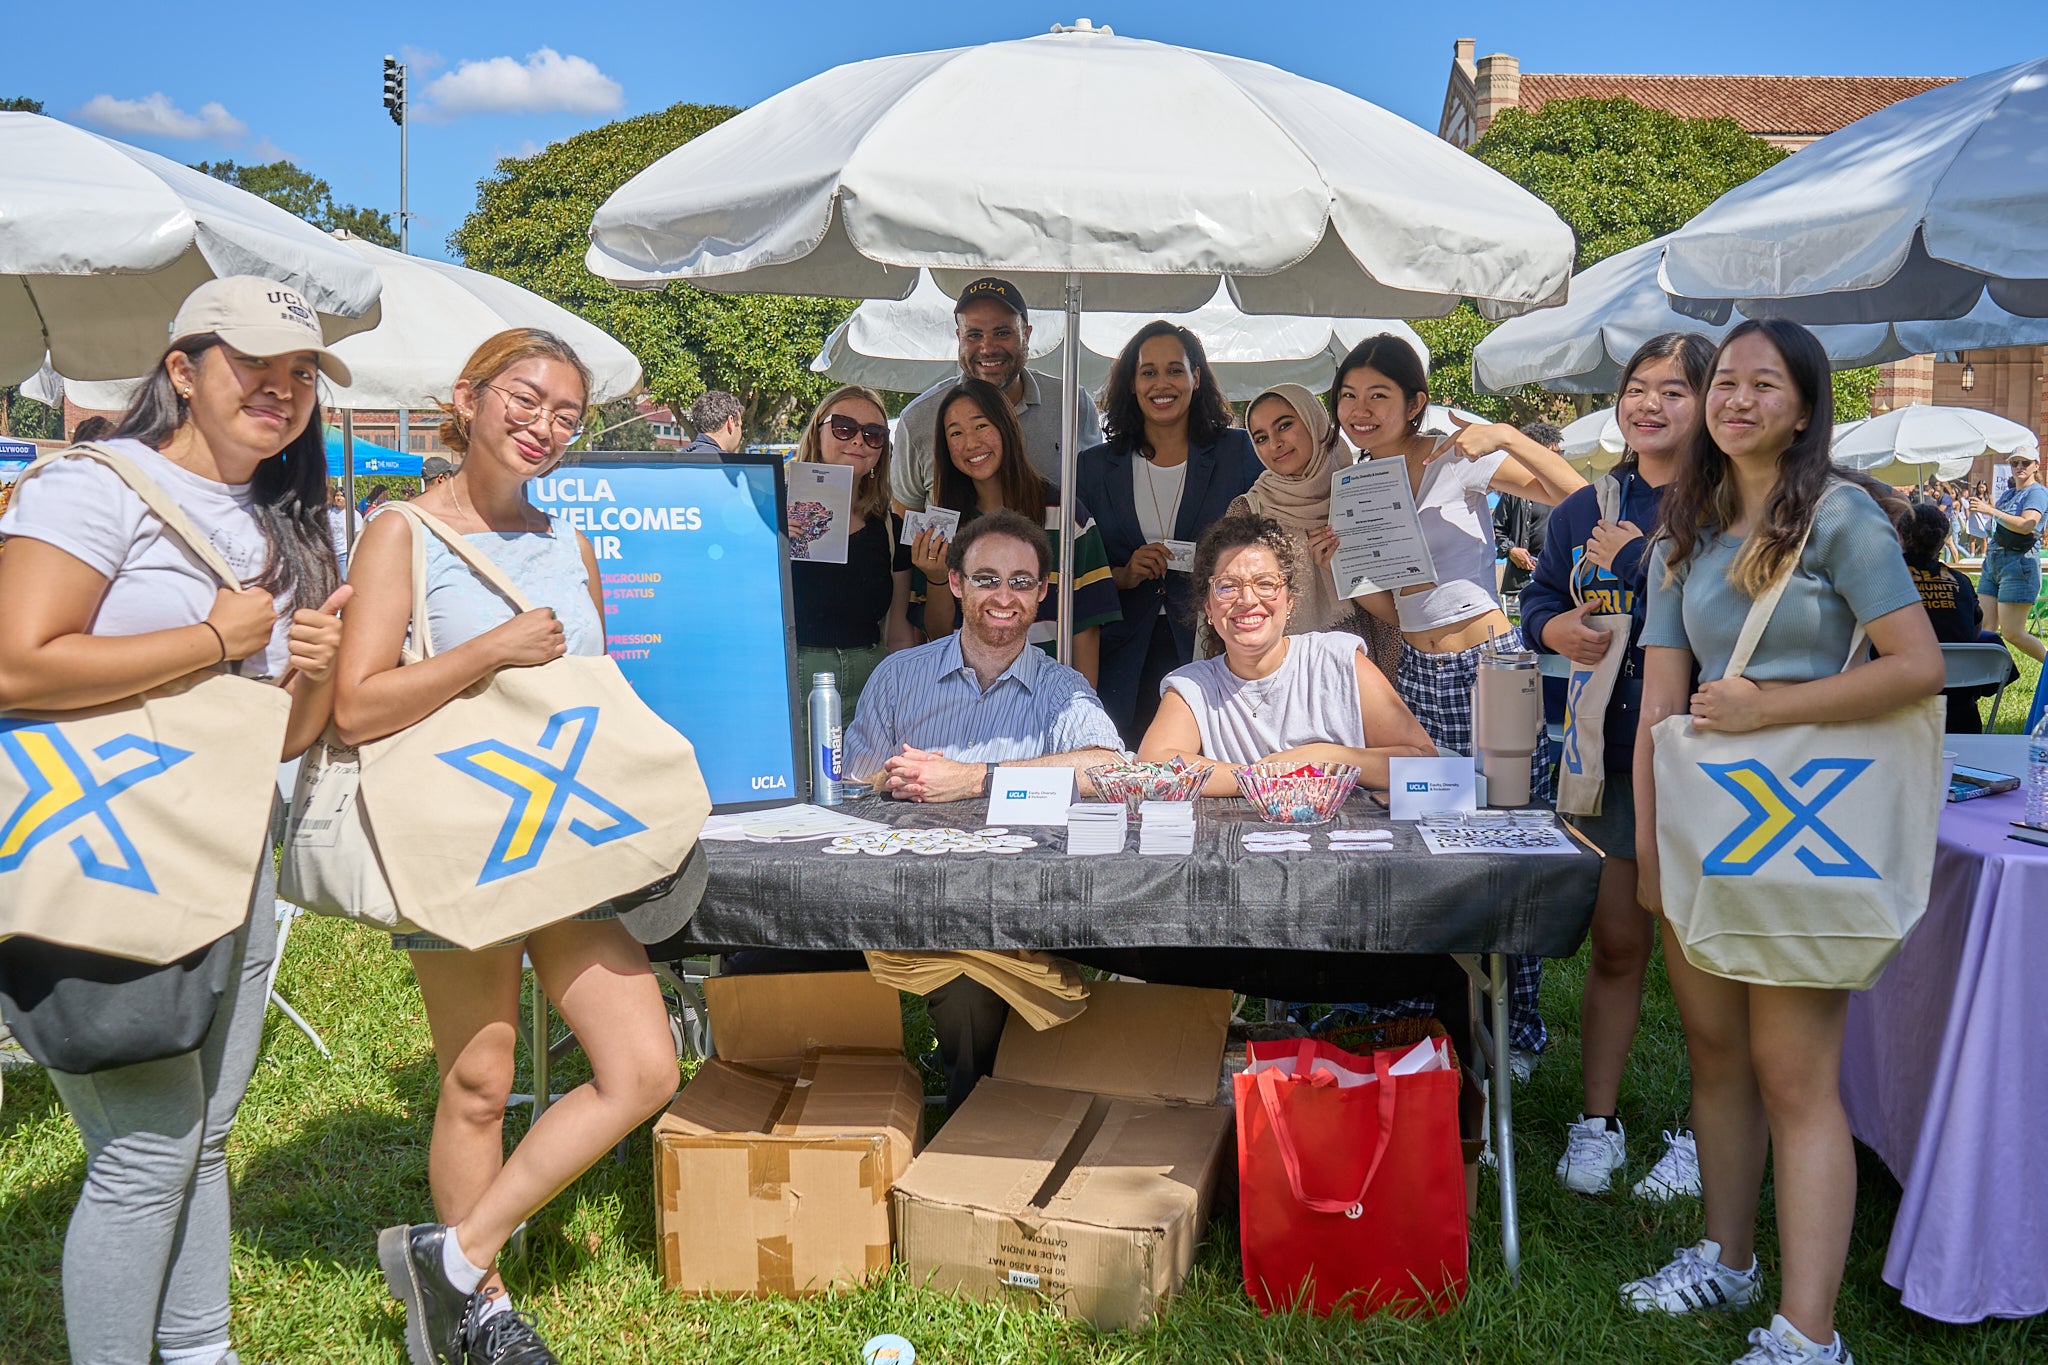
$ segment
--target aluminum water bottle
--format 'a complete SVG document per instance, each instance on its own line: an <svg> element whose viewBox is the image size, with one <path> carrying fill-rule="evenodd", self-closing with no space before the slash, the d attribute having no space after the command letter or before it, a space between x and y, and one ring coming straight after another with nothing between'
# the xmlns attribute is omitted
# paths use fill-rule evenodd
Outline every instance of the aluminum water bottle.
<svg viewBox="0 0 2048 1365"><path fill-rule="evenodd" d="M2042 718L2036 725L2029 738L2029 758L2026 782L2026 802L2025 821L2032 826L2048 828L2048 711L2044 711Z"/></svg>
<svg viewBox="0 0 2048 1365"><path fill-rule="evenodd" d="M808 701L811 754L811 798L813 803L822 806L835 806L841 803L842 723L841 699L833 672L815 673Z"/></svg>

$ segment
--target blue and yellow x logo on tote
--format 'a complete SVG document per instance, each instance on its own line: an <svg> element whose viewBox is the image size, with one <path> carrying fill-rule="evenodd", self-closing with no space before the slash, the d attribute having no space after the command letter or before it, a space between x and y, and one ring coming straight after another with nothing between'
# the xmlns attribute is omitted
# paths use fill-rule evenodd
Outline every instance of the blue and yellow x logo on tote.
<svg viewBox="0 0 2048 1365"><path fill-rule="evenodd" d="M1701 763L1700 768L1742 804L1746 817L1702 862L1704 875L1751 876L1804 833L1837 855L1832 861L1807 845L1794 849L1793 856L1815 877L1881 878L1881 874L1853 850L1844 839L1820 819L1820 813L1873 764L1870 758L1820 758L1807 761L1791 775L1790 787L1756 759L1730 764Z"/></svg>
<svg viewBox="0 0 2048 1365"><path fill-rule="evenodd" d="M118 856L118 862L102 859L82 832L71 838L68 845L87 877L151 894L158 892L143 860L110 804L116 796L190 758L192 753L130 733L109 740L92 749L92 757L104 765L134 753L143 759L102 777L55 724L0 719L0 749L26 782L26 794L0 827L0 875L20 868L37 845L82 823L97 823Z"/></svg>
<svg viewBox="0 0 2048 1365"><path fill-rule="evenodd" d="M551 716L539 740L537 753L492 740L437 754L442 761L511 798L511 806L477 882L478 886L536 867L571 801L580 801L610 822L601 826L573 818L567 828L592 848L645 830L645 824L580 781L579 774L600 718L597 706L566 709Z"/></svg>

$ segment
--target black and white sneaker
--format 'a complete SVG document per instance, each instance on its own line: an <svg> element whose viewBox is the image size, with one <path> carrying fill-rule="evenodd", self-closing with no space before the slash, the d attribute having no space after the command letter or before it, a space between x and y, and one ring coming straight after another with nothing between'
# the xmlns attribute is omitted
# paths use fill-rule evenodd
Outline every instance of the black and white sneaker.
<svg viewBox="0 0 2048 1365"><path fill-rule="evenodd" d="M465 1358L469 1365L560 1365L556 1357L538 1336L533 1316L508 1309L486 1317L474 1315L464 1334Z"/></svg>
<svg viewBox="0 0 2048 1365"><path fill-rule="evenodd" d="M463 1365L465 1333L470 1321L473 1296L458 1289L445 1277L442 1249L449 1230L443 1225L398 1225L379 1232L378 1257L390 1292L406 1310L405 1338L411 1365Z"/></svg>
<svg viewBox="0 0 2048 1365"><path fill-rule="evenodd" d="M1678 1249L1672 1262L1653 1274L1624 1284L1620 1290L1625 1303L1641 1312L1686 1313L1702 1309L1731 1309L1751 1303L1760 1289L1760 1268L1754 1259L1746 1271L1733 1270L1720 1263L1720 1245L1708 1238L1693 1246Z"/></svg>

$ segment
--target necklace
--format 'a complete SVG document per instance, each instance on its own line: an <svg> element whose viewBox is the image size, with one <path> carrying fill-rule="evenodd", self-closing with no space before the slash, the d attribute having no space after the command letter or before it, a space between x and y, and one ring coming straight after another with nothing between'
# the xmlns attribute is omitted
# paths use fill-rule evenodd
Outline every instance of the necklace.
<svg viewBox="0 0 2048 1365"><path fill-rule="evenodd" d="M1154 511L1163 538L1168 537L1175 528L1174 520L1169 518L1160 503L1157 488L1159 468L1152 456L1143 456L1150 472L1144 481L1149 501ZM1178 492L1173 500L1176 516L1182 496ZM1182 490L1184 485L1186 461L1176 467L1182 470Z"/></svg>

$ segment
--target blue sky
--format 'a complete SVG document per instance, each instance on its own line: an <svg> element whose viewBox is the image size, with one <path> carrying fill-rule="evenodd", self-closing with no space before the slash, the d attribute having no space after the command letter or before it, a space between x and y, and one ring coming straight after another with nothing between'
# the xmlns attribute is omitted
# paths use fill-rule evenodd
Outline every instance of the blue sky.
<svg viewBox="0 0 2048 1365"><path fill-rule="evenodd" d="M381 57L387 52L412 55L411 199L414 252L446 256L445 239L474 205L475 186L500 156L515 155L607 121L684 101L748 105L841 61L1032 35L1084 12L1122 33L1261 59L1351 91L1435 130L1456 37L1475 37L1479 53L1511 52L1531 71L1968 75L2048 52L2048 5L2041 0L1976 0L1960 8L1887 0L1739 6L1735 9L1590 0L1580 3L1369 4L1187 0L1174 4L1071 0L1067 4L759 3L545 4L505 0L489 8L364 0L340 8L246 11L233 23L203 9L180 20L160 5L99 0L91 44L55 47L19 42L0 77L0 94L39 97L48 111L179 159L269 160L281 153L331 182L341 201L396 208L397 131L381 107ZM1030 117L1030 91L991 92L988 117Z"/></svg>

